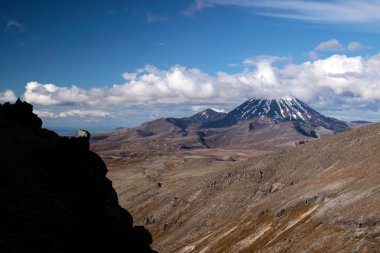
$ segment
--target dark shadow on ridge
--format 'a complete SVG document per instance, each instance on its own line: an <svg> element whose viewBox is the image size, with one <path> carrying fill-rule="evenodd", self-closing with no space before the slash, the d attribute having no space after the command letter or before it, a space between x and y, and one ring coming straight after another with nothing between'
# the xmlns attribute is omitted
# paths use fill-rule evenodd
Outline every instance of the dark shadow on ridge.
<svg viewBox="0 0 380 253"><path fill-rule="evenodd" d="M51 131L41 128L42 122L33 112L33 106L18 99L15 104L5 103L0 106L0 252L75 252L79 251L90 252L155 252L149 247L153 240L151 235L143 226L133 226L133 219L130 213L119 205L116 193L112 186L111 181L106 178L107 167L99 156L89 150L89 138L61 137Z"/></svg>

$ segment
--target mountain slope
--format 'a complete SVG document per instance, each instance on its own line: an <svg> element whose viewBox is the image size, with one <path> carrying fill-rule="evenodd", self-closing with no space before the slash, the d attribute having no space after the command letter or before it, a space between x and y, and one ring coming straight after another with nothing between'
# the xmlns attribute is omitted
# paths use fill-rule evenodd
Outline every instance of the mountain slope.
<svg viewBox="0 0 380 253"><path fill-rule="evenodd" d="M110 176L124 205L129 208L139 222L153 229L154 243L155 247L163 252L378 252L380 245L380 183L379 165L380 161L380 123L366 127L341 133L305 144L298 147L252 158L244 162L223 162L207 159L150 160L135 167L131 166L127 169L111 170ZM121 178L129 178L134 175L133 180L128 181L129 188ZM139 173L139 166L144 166L144 174ZM138 192L132 196L129 189L136 189ZM132 201L140 204L137 208L130 205ZM157 182L163 186L158 189Z"/></svg>
<svg viewBox="0 0 380 253"><path fill-rule="evenodd" d="M125 252L153 252L150 247L152 240L150 233L143 226L133 226L133 219L129 212L119 205L116 193L112 187L111 181L106 178L107 168L99 156L89 150L89 140L85 138L74 138L60 137L55 133L45 129L41 129L42 122L32 111L32 106L19 100L14 104L7 103L0 106L0 248L0 252L63 252L92 251L115 252L121 250Z"/></svg>

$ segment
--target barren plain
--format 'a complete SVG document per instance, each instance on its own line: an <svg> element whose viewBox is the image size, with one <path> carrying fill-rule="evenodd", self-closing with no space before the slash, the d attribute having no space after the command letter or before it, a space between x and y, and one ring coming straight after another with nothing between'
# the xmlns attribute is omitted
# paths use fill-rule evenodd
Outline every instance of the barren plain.
<svg viewBox="0 0 380 253"><path fill-rule="evenodd" d="M118 156L110 156L110 151L100 153L105 159L109 170L108 176L117 192L120 204L131 212L136 223L146 226L153 235L153 248L161 252L378 252L380 243L380 125L376 124L316 140L291 148L284 148L273 151L262 151L251 149L204 149L174 152L166 154L148 156L143 159ZM95 142L92 149L98 149Z"/></svg>

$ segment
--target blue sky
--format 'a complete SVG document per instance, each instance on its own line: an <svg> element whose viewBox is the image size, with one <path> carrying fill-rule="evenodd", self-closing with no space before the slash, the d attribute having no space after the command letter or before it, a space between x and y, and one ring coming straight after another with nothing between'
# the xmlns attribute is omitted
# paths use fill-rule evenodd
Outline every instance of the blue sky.
<svg viewBox="0 0 380 253"><path fill-rule="evenodd" d="M11 1L0 0L0 101L14 100L18 96L34 104L36 113L43 118L46 127L82 127L102 129L124 126L134 126L144 121L167 116L186 116L209 106L231 109L250 97L274 97L288 95L296 96L328 115L346 120L363 119L378 121L380 104L380 62L379 47L380 1L374 0L352 1L253 0L123 1L65 1L61 0Z"/></svg>

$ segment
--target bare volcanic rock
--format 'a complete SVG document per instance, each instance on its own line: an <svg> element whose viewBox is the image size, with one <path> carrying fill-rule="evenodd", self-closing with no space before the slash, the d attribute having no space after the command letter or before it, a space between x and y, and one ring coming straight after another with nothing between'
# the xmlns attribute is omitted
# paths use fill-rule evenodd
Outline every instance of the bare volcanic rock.
<svg viewBox="0 0 380 253"><path fill-rule="evenodd" d="M106 178L107 168L99 156L88 149L88 138L60 137L53 132L41 128L42 122L32 111L32 105L19 100L14 104L7 103L0 106L0 252L119 252L154 252L150 247L152 240L150 233L142 226L133 226L133 219L128 211L119 206L118 199L111 182Z"/></svg>

